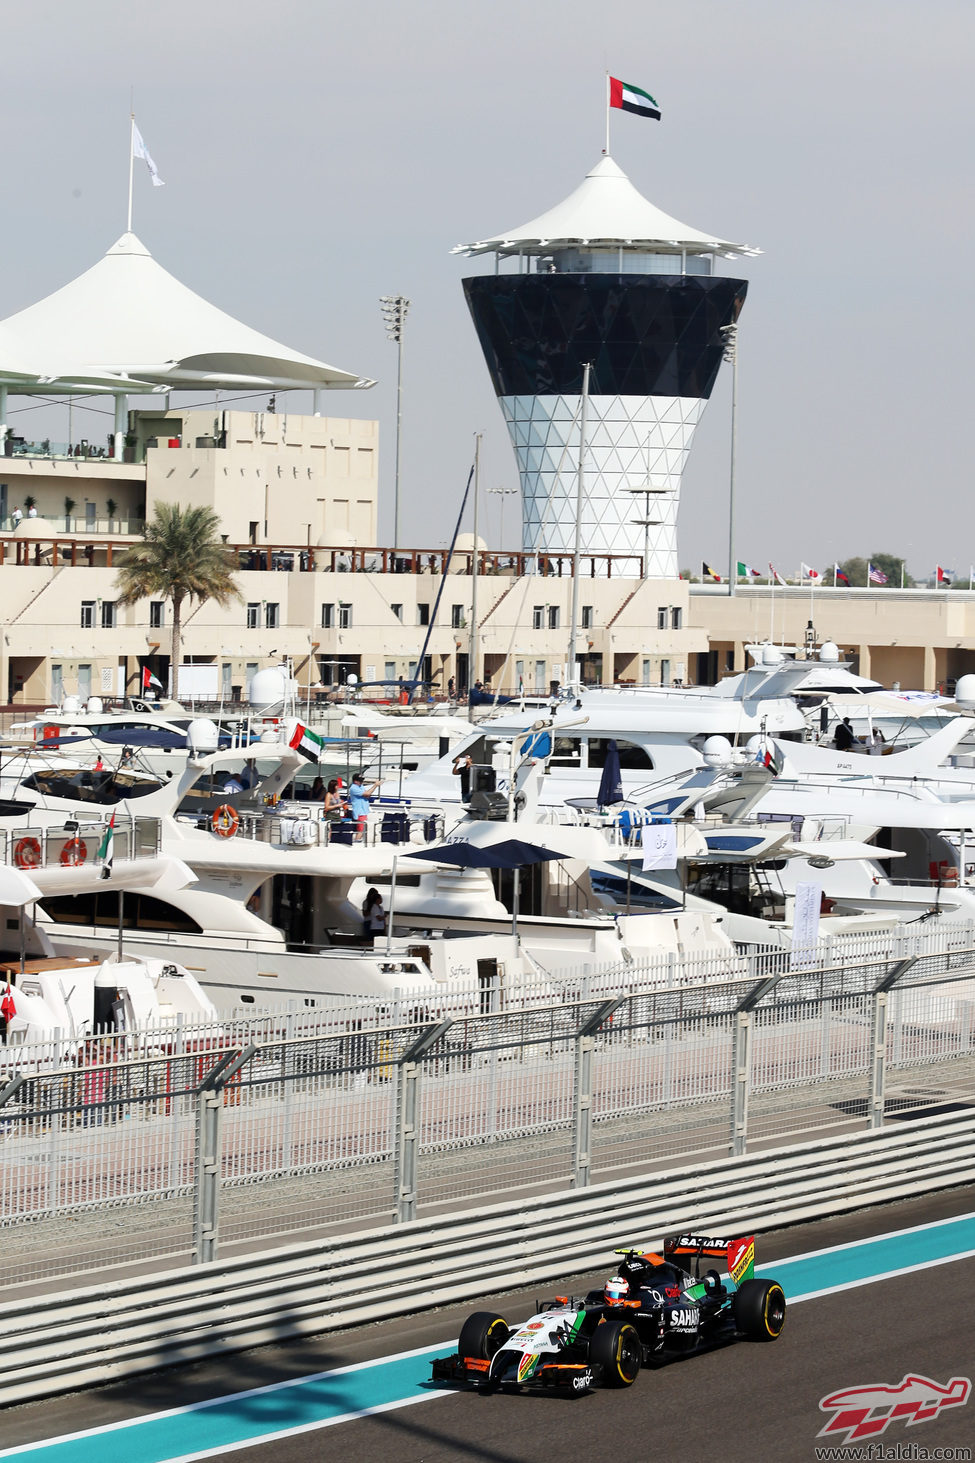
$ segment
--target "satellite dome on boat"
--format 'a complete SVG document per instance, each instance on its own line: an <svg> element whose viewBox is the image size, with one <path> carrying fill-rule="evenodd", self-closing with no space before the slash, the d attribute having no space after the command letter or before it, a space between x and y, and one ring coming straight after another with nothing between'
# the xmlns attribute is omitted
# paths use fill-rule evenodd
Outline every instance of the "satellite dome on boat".
<svg viewBox="0 0 975 1463"><path fill-rule="evenodd" d="M267 709L282 706L295 696L297 685L286 666L271 666L257 672L251 680L248 691L248 700L253 707L260 709Z"/></svg>
<svg viewBox="0 0 975 1463"><path fill-rule="evenodd" d="M955 700L958 705L966 707L975 706L975 674L967 674L958 678L955 689Z"/></svg>

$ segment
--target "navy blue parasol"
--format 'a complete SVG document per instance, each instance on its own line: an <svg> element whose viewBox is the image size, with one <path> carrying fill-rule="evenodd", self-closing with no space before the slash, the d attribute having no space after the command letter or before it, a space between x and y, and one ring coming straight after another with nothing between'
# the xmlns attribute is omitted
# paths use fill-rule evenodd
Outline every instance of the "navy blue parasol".
<svg viewBox="0 0 975 1463"><path fill-rule="evenodd" d="M482 846L459 840L409 853L410 859L422 859L441 864L449 864L459 867L513 869L512 935L517 938L520 885L520 869L525 866L561 858L565 855L513 837Z"/></svg>
<svg viewBox="0 0 975 1463"><path fill-rule="evenodd" d="M606 754L596 801L600 808L623 802L624 797L621 779L620 761L617 742L611 738L606 744Z"/></svg>
<svg viewBox="0 0 975 1463"><path fill-rule="evenodd" d="M560 858L564 856L543 847L513 838L508 838L483 846L460 840L410 852L410 859L422 859L441 864L451 864L458 867L514 869L528 865Z"/></svg>

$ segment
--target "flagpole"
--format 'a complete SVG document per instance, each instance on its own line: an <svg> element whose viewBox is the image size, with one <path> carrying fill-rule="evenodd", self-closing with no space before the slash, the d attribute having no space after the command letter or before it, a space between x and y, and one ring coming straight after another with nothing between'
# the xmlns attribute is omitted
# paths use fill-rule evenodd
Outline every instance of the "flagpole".
<svg viewBox="0 0 975 1463"><path fill-rule="evenodd" d="M130 114L129 166L128 193L127 232L132 232L133 194L134 148L134 131L135 127L134 116L134 110Z"/></svg>
<svg viewBox="0 0 975 1463"><path fill-rule="evenodd" d="M610 76L608 70L605 73L605 140L604 155L610 156Z"/></svg>

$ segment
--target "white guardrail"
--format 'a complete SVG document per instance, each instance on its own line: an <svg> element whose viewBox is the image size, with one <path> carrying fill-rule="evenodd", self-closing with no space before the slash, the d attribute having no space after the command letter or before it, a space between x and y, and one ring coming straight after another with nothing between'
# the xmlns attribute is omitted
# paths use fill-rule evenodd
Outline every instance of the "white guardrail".
<svg viewBox="0 0 975 1463"><path fill-rule="evenodd" d="M586 1188L564 1195L546 1196L382 1228L213 1265L107 1281L98 1287L4 1303L5 1364L0 1375L0 1405L7 1405L228 1352L354 1325L550 1281L604 1266L614 1246L631 1241L645 1243L675 1231L765 1230L826 1217L871 1204L914 1196L975 1181L975 1108L866 1133L843 1136Z"/></svg>

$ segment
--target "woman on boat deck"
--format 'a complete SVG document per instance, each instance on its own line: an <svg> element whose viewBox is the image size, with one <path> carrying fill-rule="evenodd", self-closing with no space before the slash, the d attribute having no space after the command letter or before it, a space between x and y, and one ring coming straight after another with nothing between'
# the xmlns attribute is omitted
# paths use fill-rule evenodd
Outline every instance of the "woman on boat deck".
<svg viewBox="0 0 975 1463"><path fill-rule="evenodd" d="M374 887L370 887L362 907L365 937L369 939L385 932L386 928L387 917L379 891Z"/></svg>
<svg viewBox="0 0 975 1463"><path fill-rule="evenodd" d="M331 822L338 821L342 816L344 808L343 801L338 791L338 780L334 778L329 780L324 794L323 813L326 820Z"/></svg>

